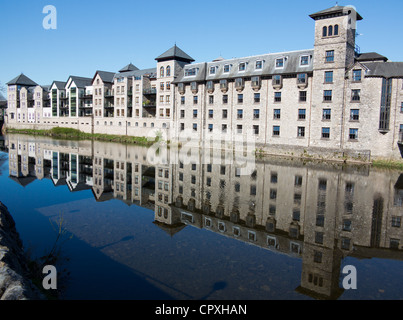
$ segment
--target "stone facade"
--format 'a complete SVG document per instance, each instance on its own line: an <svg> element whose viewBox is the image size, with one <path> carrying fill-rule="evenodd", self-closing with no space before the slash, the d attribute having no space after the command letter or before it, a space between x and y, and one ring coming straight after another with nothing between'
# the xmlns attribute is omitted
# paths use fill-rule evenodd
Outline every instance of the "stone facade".
<svg viewBox="0 0 403 320"><path fill-rule="evenodd" d="M226 60L219 58L211 62L197 63L176 45L157 58L156 68L141 70L130 64L118 72L106 83L98 71L89 83L78 85L72 76L62 89L53 84L50 90L58 89L57 104L50 95L52 111L49 118L48 105L43 103L32 105L30 96L35 85L32 80L16 78L8 86L8 108L6 120L7 127L42 129L47 129L59 126L78 129L86 132L153 137L160 135L166 140L181 142L188 139L199 141L196 145L209 141L228 147L234 142L253 144L257 150L271 154L276 149L280 155L300 155L304 153L312 157L320 151L325 158L346 160L346 156L356 154L348 160L368 161L374 158L401 159L403 152L403 62L395 63L376 53L360 54L355 43L356 25L362 18L353 8L336 6L311 15L315 23L314 49L270 54ZM70 87L76 88L73 102ZM43 112L37 111L37 115L30 114L42 106Z"/></svg>

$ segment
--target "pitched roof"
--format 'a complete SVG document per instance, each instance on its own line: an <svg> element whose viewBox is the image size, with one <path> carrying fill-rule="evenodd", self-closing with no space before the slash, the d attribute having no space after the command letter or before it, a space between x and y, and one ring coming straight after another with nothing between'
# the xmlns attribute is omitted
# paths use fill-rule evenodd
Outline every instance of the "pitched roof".
<svg viewBox="0 0 403 320"><path fill-rule="evenodd" d="M55 84L57 89L61 90L65 89L66 84L67 84L66 82L58 81L53 81L52 85L51 85L52 87L54 83Z"/></svg>
<svg viewBox="0 0 403 320"><path fill-rule="evenodd" d="M368 77L373 77L396 78L403 78L403 62L371 62L367 63L362 63L369 69L367 72L365 76Z"/></svg>
<svg viewBox="0 0 403 320"><path fill-rule="evenodd" d="M177 48L176 43L174 46L156 58L154 59L158 61L173 60L177 60L187 62L191 62L195 61L195 60L178 47Z"/></svg>
<svg viewBox="0 0 403 320"><path fill-rule="evenodd" d="M0 101L8 101L6 99L0 91Z"/></svg>
<svg viewBox="0 0 403 320"><path fill-rule="evenodd" d="M91 86L92 82L92 78L79 77L75 76L70 76L69 79L72 79L78 88L83 88L87 86Z"/></svg>
<svg viewBox="0 0 403 320"><path fill-rule="evenodd" d="M328 18L337 16L346 15L350 14L351 10L356 10L351 6L342 6L336 5L332 7L315 13L310 15L312 19L316 20L320 18ZM357 20L363 20L362 16L357 12L356 11L357 16L356 17Z"/></svg>
<svg viewBox="0 0 403 320"><path fill-rule="evenodd" d="M119 69L119 73L121 73L131 71L139 70L138 68L131 63L129 64L120 70Z"/></svg>
<svg viewBox="0 0 403 320"><path fill-rule="evenodd" d="M148 68L150 69L137 70L119 73L115 74L114 77L114 78L131 77L140 77L144 75L149 74L152 76L150 77L155 77L156 75L156 68Z"/></svg>
<svg viewBox="0 0 403 320"><path fill-rule="evenodd" d="M36 86L37 84L29 78L23 74L21 72L21 74L13 79L6 84L9 85L14 85L31 86Z"/></svg>
<svg viewBox="0 0 403 320"><path fill-rule="evenodd" d="M379 54L375 52L368 52L370 53L365 53L359 54L356 58L357 61L361 62L368 61L373 61L371 62L378 61L382 61L386 62L388 59L388 58Z"/></svg>
<svg viewBox="0 0 403 320"><path fill-rule="evenodd" d="M114 76L115 74L114 72L98 71L97 72L104 83L113 83Z"/></svg>

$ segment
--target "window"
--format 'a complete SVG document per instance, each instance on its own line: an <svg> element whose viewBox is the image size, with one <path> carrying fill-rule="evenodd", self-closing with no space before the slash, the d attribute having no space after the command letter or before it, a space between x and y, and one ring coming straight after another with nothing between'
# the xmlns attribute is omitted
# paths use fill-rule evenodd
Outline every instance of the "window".
<svg viewBox="0 0 403 320"><path fill-rule="evenodd" d="M388 130L389 130L390 114L391 99L392 87L392 79L385 79L385 77L382 81L382 85L381 104L380 113L379 130L383 131Z"/></svg>
<svg viewBox="0 0 403 320"><path fill-rule="evenodd" d="M273 136L280 136L280 126L273 126Z"/></svg>
<svg viewBox="0 0 403 320"><path fill-rule="evenodd" d="M337 36L339 33L339 27L340 26L336 25L334 27L334 36Z"/></svg>
<svg viewBox="0 0 403 320"><path fill-rule="evenodd" d="M353 89L352 92L352 101L357 102L361 101L360 100L360 89Z"/></svg>
<svg viewBox="0 0 403 320"><path fill-rule="evenodd" d="M243 126L241 125L237 125L237 133L240 134L242 133Z"/></svg>
<svg viewBox="0 0 403 320"><path fill-rule="evenodd" d="M276 59L276 68L283 68L284 66L284 58L280 58Z"/></svg>
<svg viewBox="0 0 403 320"><path fill-rule="evenodd" d="M301 66L305 66L309 65L309 56L302 56L300 59L300 64Z"/></svg>
<svg viewBox="0 0 403 320"><path fill-rule="evenodd" d="M254 109L253 112L253 119L259 119L260 117L260 110L258 109Z"/></svg>
<svg viewBox="0 0 403 320"><path fill-rule="evenodd" d="M223 104L227 104L228 102L228 95L223 95L222 102Z"/></svg>
<svg viewBox="0 0 403 320"><path fill-rule="evenodd" d="M160 70L160 77L164 77L164 67L161 67Z"/></svg>
<svg viewBox="0 0 403 320"><path fill-rule="evenodd" d="M305 137L305 127L298 127L297 136L300 137Z"/></svg>
<svg viewBox="0 0 403 320"><path fill-rule="evenodd" d="M328 102L332 101L332 90L324 90L324 101Z"/></svg>
<svg viewBox="0 0 403 320"><path fill-rule="evenodd" d="M260 77L256 76L252 77L251 78L251 82L252 88L259 88L260 86Z"/></svg>
<svg viewBox="0 0 403 320"><path fill-rule="evenodd" d="M315 243L319 244L323 244L323 236L324 236L323 232L315 232Z"/></svg>
<svg viewBox="0 0 403 320"><path fill-rule="evenodd" d="M193 131L195 131L196 133L197 129L197 125L195 122L193 125Z"/></svg>
<svg viewBox="0 0 403 320"><path fill-rule="evenodd" d="M260 103L260 98L261 100L260 96L260 93L255 93L254 96L254 103Z"/></svg>
<svg viewBox="0 0 403 320"><path fill-rule="evenodd" d="M400 112L403 113L403 102L401 102Z"/></svg>
<svg viewBox="0 0 403 320"><path fill-rule="evenodd" d="M238 94L238 103L241 104L243 103L243 94Z"/></svg>
<svg viewBox="0 0 403 320"><path fill-rule="evenodd" d="M330 128L324 127L326 128L322 128L322 138L325 139L329 139L330 137Z"/></svg>
<svg viewBox="0 0 403 320"><path fill-rule="evenodd" d="M228 112L225 108L223 111L222 109L222 117L223 119L227 119L228 115Z"/></svg>
<svg viewBox="0 0 403 320"><path fill-rule="evenodd" d="M209 111L209 117L211 120L214 116L214 112L211 108Z"/></svg>
<svg viewBox="0 0 403 320"><path fill-rule="evenodd" d="M185 69L185 77L188 76L195 76L197 73L197 68L191 68L189 69Z"/></svg>
<svg viewBox="0 0 403 320"><path fill-rule="evenodd" d="M181 105L184 105L185 103L185 96L181 96Z"/></svg>
<svg viewBox="0 0 403 320"><path fill-rule="evenodd" d="M243 117L243 110L242 109L238 109L237 112L237 119L242 119Z"/></svg>
<svg viewBox="0 0 403 320"><path fill-rule="evenodd" d="M226 64L228 65L224 65L224 73L229 73L230 71L230 65Z"/></svg>
<svg viewBox="0 0 403 320"><path fill-rule="evenodd" d="M198 104L198 96L194 96L193 99L193 103L194 105Z"/></svg>
<svg viewBox="0 0 403 320"><path fill-rule="evenodd" d="M328 83L333 83L333 71L325 71L325 81L323 82Z"/></svg>
<svg viewBox="0 0 403 320"><path fill-rule="evenodd" d="M273 119L274 119L276 120L281 118L281 110L279 109L274 109L274 114Z"/></svg>
<svg viewBox="0 0 403 320"><path fill-rule="evenodd" d="M214 97L215 96L211 95L209 97L209 104L214 104Z"/></svg>
<svg viewBox="0 0 403 320"><path fill-rule="evenodd" d="M392 220L391 223L392 227L395 227L400 228L401 226L401 217L399 216L392 216Z"/></svg>
<svg viewBox="0 0 403 320"><path fill-rule="evenodd" d="M353 82L360 82L361 80L362 71L360 70L353 70L353 80L352 78Z"/></svg>
<svg viewBox="0 0 403 320"><path fill-rule="evenodd" d="M263 68L263 61L259 60L257 62L256 60L255 69L258 70L259 70Z"/></svg>
<svg viewBox="0 0 403 320"><path fill-rule="evenodd" d="M169 90L171 89L171 84L172 83L168 82L166 84L166 89Z"/></svg>
<svg viewBox="0 0 403 320"><path fill-rule="evenodd" d="M281 102L281 92L275 92L275 95L274 102Z"/></svg>
<svg viewBox="0 0 403 320"><path fill-rule="evenodd" d="M350 129L349 132L349 139L352 140L357 140L358 138L358 129Z"/></svg>
<svg viewBox="0 0 403 320"><path fill-rule="evenodd" d="M172 67L168 66L166 68L166 75L167 77L171 76L171 68Z"/></svg>
<svg viewBox="0 0 403 320"><path fill-rule="evenodd" d="M196 110L193 110L193 118L197 118L198 114L198 110L194 109Z"/></svg>
<svg viewBox="0 0 403 320"><path fill-rule="evenodd" d="M333 34L333 26L329 26L328 29L328 36L332 36Z"/></svg>
<svg viewBox="0 0 403 320"><path fill-rule="evenodd" d="M246 63L240 63L239 66L239 71L245 71L246 67Z"/></svg>
<svg viewBox="0 0 403 320"><path fill-rule="evenodd" d="M300 74L298 74L297 77L297 83L300 84L306 84L307 75L304 73Z"/></svg>
<svg viewBox="0 0 403 320"><path fill-rule="evenodd" d="M220 80L220 89L223 90L227 90L228 88L228 84L227 80Z"/></svg>
<svg viewBox="0 0 403 320"><path fill-rule="evenodd" d="M208 124L208 128L209 132L212 132L213 130L213 124Z"/></svg>
<svg viewBox="0 0 403 320"><path fill-rule="evenodd" d="M281 85L282 81L282 79L280 75L274 75L272 79L274 80L272 80L273 82L273 86L276 86Z"/></svg>
<svg viewBox="0 0 403 320"><path fill-rule="evenodd" d="M211 67L210 68L210 75L214 75L216 72L216 68L217 67L213 66Z"/></svg>
<svg viewBox="0 0 403 320"><path fill-rule="evenodd" d="M359 121L359 110L357 109L351 109L350 112L350 121Z"/></svg>
<svg viewBox="0 0 403 320"><path fill-rule="evenodd" d="M325 25L322 30L322 36L325 37L327 36L327 28Z"/></svg>
<svg viewBox="0 0 403 320"><path fill-rule="evenodd" d="M298 120L305 120L306 118L306 109L299 109L298 112Z"/></svg>
<svg viewBox="0 0 403 320"><path fill-rule="evenodd" d="M224 124L222 126L222 132L225 133L227 132L227 126L228 125Z"/></svg>
<svg viewBox="0 0 403 320"><path fill-rule="evenodd" d="M259 126L257 125L253 125L253 131L255 135L259 135Z"/></svg>
<svg viewBox="0 0 403 320"><path fill-rule="evenodd" d="M322 120L331 120L331 109L323 109Z"/></svg>
<svg viewBox="0 0 403 320"><path fill-rule="evenodd" d="M328 50L330 51L326 51L326 57L325 61L328 62L334 62L334 50Z"/></svg>
<svg viewBox="0 0 403 320"><path fill-rule="evenodd" d="M307 100L307 92L305 91L300 91L299 94L299 102L306 102Z"/></svg>

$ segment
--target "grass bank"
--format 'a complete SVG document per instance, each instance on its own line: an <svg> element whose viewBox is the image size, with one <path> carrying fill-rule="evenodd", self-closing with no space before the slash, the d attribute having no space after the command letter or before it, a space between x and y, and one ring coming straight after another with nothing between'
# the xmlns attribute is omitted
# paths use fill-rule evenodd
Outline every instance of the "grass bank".
<svg viewBox="0 0 403 320"><path fill-rule="evenodd" d="M144 146L150 146L159 140L159 138L151 139L144 137L124 136L120 135L100 134L95 134L87 133L80 131L76 129L68 128L58 127L47 130L23 129L18 129L6 128L6 133L14 133L34 135L45 136L64 139L87 140L93 140L113 142L122 143L132 144L136 144Z"/></svg>
<svg viewBox="0 0 403 320"><path fill-rule="evenodd" d="M374 167L379 168L390 169L399 170L403 170L403 161L393 160L374 160L372 164L373 166Z"/></svg>

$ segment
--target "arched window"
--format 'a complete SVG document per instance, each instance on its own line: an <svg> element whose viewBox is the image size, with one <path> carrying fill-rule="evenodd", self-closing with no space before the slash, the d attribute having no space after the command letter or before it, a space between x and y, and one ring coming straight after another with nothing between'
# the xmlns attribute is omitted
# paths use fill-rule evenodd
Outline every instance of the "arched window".
<svg viewBox="0 0 403 320"><path fill-rule="evenodd" d="M323 27L323 37L326 37L327 35L327 27L325 27L327 26Z"/></svg>
<svg viewBox="0 0 403 320"><path fill-rule="evenodd" d="M164 67L161 67L160 70L160 77L164 77Z"/></svg>
<svg viewBox="0 0 403 320"><path fill-rule="evenodd" d="M340 26L336 25L334 27L334 34L335 36L339 34L339 27Z"/></svg>
<svg viewBox="0 0 403 320"><path fill-rule="evenodd" d="M167 66L166 69L166 76L169 77L170 77L171 73L171 69L170 66Z"/></svg>
<svg viewBox="0 0 403 320"><path fill-rule="evenodd" d="M332 36L333 34L333 26L329 26L328 29L328 36Z"/></svg>

